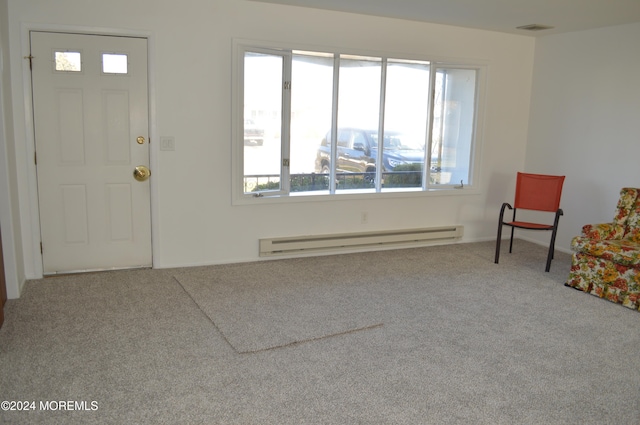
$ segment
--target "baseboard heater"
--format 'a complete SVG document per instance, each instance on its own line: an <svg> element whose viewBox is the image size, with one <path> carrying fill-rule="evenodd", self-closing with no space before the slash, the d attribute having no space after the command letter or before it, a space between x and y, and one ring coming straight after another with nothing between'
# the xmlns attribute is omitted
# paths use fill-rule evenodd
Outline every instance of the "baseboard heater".
<svg viewBox="0 0 640 425"><path fill-rule="evenodd" d="M307 252L319 252L349 248L357 249L362 248L393 245L397 247L405 246L414 246L448 240L453 241L463 237L463 225L457 225L451 226L383 231L303 236L259 239L259 256L270 256L283 255Z"/></svg>

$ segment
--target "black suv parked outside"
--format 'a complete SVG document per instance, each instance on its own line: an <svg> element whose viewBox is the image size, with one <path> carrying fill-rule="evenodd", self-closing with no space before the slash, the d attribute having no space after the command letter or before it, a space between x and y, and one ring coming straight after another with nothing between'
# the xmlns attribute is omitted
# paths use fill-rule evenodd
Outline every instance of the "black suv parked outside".
<svg viewBox="0 0 640 425"><path fill-rule="evenodd" d="M376 171L376 160L378 153L378 130L367 130L356 128L340 128L337 133L337 162L336 171L343 172L372 173ZM409 164L424 164L425 150L419 147L408 145L399 132L385 132L383 155L383 171L392 171L399 166ZM328 174L330 170L331 154L331 134L329 131L319 146L316 159L315 168L317 173Z"/></svg>

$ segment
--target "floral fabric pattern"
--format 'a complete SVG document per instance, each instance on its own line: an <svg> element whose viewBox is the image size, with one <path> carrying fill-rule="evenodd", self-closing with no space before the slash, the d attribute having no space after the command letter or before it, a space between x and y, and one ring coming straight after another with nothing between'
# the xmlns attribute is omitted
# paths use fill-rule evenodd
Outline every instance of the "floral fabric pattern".
<svg viewBox="0 0 640 425"><path fill-rule="evenodd" d="M567 285L591 294L636 310L640 310L640 275L637 268L624 266L590 255L575 252L572 257L572 265Z"/></svg>
<svg viewBox="0 0 640 425"><path fill-rule="evenodd" d="M616 214L614 218L614 223L620 225L625 226L627 223L629 215L633 207L635 206L639 189L631 188L623 188L620 193L620 197L616 209Z"/></svg>
<svg viewBox="0 0 640 425"><path fill-rule="evenodd" d="M606 240L620 238L623 236L625 230L623 226L612 223L603 223L601 224L590 224L583 226L582 230L582 234L587 238L593 240Z"/></svg>
<svg viewBox="0 0 640 425"><path fill-rule="evenodd" d="M623 239L627 239L636 243L640 243L640 205L637 201L635 205L631 210L627 222L626 230Z"/></svg>
<svg viewBox="0 0 640 425"><path fill-rule="evenodd" d="M603 240L596 240L583 237L576 237L571 241L571 246L574 251L580 252L591 255L620 264L627 266L640 267L640 244L625 239Z"/></svg>
<svg viewBox="0 0 640 425"><path fill-rule="evenodd" d="M566 285L617 303L629 308L640 310L640 200L638 196L640 189L630 188L623 188L620 193L620 197L613 223L591 224L583 226L581 235L572 239L571 246L575 252L572 257L572 265L569 277Z"/></svg>

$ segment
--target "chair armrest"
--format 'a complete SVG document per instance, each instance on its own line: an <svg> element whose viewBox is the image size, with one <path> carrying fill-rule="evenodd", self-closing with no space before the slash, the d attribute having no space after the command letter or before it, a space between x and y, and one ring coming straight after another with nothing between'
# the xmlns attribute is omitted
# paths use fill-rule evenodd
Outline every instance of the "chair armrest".
<svg viewBox="0 0 640 425"><path fill-rule="evenodd" d="M582 227L582 235L590 239L597 240L602 240L621 239L624 233L624 228L621 226L614 223L601 223L597 224L588 224Z"/></svg>
<svg viewBox="0 0 640 425"><path fill-rule="evenodd" d="M504 214L507 207L510 211L511 210L513 209L511 205L510 204L505 202L505 203L502 204L499 217L499 223L502 223L504 219Z"/></svg>

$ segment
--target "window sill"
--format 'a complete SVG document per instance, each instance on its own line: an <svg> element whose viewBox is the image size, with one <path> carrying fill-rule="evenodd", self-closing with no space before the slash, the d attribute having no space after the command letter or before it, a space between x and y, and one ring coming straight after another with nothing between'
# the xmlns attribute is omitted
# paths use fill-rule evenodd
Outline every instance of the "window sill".
<svg viewBox="0 0 640 425"><path fill-rule="evenodd" d="M440 189L432 189L425 191L420 189L410 190L398 190L388 189L383 192L378 193L367 190L345 190L331 195L328 191L306 192L293 193L286 195L276 195L270 196L264 192L261 197L256 197L249 195L234 198L231 204L236 206L243 205L254 205L290 203L323 202L358 200L378 200L408 198L413 199L443 196L459 196L476 195L480 194L480 190L470 186L466 186L463 188L448 187Z"/></svg>

